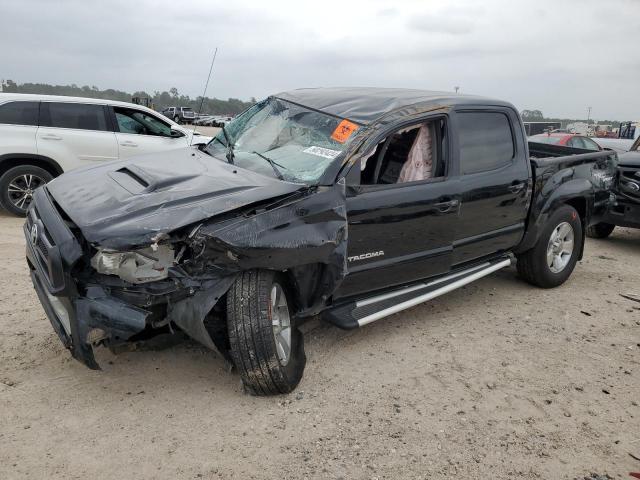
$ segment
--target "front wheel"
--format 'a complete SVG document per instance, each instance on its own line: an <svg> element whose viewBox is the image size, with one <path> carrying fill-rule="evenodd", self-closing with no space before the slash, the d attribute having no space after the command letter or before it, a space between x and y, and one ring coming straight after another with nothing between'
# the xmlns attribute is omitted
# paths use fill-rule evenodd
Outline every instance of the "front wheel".
<svg viewBox="0 0 640 480"><path fill-rule="evenodd" d="M586 235L591 238L605 238L609 236L613 232L615 225L607 223L602 222L591 226L587 228Z"/></svg>
<svg viewBox="0 0 640 480"><path fill-rule="evenodd" d="M544 288L552 288L560 285L566 281L573 271L582 247L583 237L581 220L576 210L568 205L562 205L549 219L534 247L518 256L517 269L520 276L531 284Z"/></svg>
<svg viewBox="0 0 640 480"><path fill-rule="evenodd" d="M31 202L35 189L50 181L53 177L49 172L39 167L32 165L21 165L9 169L0 179L0 205L9 212L17 216L25 217L27 209Z"/></svg>
<svg viewBox="0 0 640 480"><path fill-rule="evenodd" d="M297 386L302 377L306 361L302 334L293 323L291 299L283 276L271 271L263 270L251 270L242 273L234 283L227 294L227 325L233 363L239 371L245 388L254 395L268 395L289 393Z"/></svg>
<svg viewBox="0 0 640 480"><path fill-rule="evenodd" d="M175 116L174 118L174 122L178 124L180 124L180 118L179 116Z"/></svg>

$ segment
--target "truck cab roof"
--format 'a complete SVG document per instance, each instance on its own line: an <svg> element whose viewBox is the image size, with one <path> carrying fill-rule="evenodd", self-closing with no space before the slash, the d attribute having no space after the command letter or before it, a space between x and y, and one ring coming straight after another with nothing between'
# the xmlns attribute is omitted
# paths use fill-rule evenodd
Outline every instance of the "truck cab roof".
<svg viewBox="0 0 640 480"><path fill-rule="evenodd" d="M304 88L278 93L275 97L329 114L341 118L346 118L363 126L374 122L389 113L403 108L417 106L424 107L441 105L447 107L458 105L504 106L514 108L510 103L499 100L477 96L457 94L449 92L396 88L354 87L332 87L328 88Z"/></svg>

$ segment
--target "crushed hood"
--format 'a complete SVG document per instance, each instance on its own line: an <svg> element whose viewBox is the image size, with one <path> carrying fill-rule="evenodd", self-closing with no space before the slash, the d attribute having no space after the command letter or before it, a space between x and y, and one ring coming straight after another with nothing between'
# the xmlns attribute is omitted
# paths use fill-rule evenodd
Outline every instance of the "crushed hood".
<svg viewBox="0 0 640 480"><path fill-rule="evenodd" d="M236 167L192 148L155 153L67 173L50 182L46 187L52 197L78 227L89 242L116 249L151 243L154 236L257 202L292 193L304 187L303 185L285 182Z"/></svg>

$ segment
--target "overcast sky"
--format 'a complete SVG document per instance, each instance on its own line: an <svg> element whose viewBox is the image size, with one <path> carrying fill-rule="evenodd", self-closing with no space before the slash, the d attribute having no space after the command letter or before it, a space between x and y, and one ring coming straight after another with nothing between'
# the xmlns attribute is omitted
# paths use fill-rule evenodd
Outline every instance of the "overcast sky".
<svg viewBox="0 0 640 480"><path fill-rule="evenodd" d="M420 0L267 1L261 2L200 0L100 1L0 0L0 77L21 83L34 82L87 85L124 90L168 90L171 86L193 97L202 93L214 47L220 47L207 96L249 99L288 89L312 86L388 86L452 91L457 84L462 92L496 97L513 102L519 109L541 109L546 116L586 117L587 106L592 106L592 119L640 120L640 0L524 0L440 1Z"/></svg>

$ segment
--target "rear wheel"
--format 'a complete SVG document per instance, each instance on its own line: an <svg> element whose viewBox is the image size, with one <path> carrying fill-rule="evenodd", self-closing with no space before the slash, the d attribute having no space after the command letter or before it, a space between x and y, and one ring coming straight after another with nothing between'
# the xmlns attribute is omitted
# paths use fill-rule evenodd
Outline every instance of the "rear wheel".
<svg viewBox="0 0 640 480"><path fill-rule="evenodd" d="M293 323L291 303L284 278L275 272L263 270L252 270L242 273L232 286L227 295L227 325L232 359L241 376L245 388L254 395L267 395L289 393L297 386L302 377L306 361L302 334Z"/></svg>
<svg viewBox="0 0 640 480"><path fill-rule="evenodd" d="M586 235L592 238L605 238L609 236L613 232L615 225L607 223L601 222L603 223L598 223L587 228Z"/></svg>
<svg viewBox="0 0 640 480"><path fill-rule="evenodd" d="M31 202L35 189L50 181L53 177L49 172L39 167L31 165L21 165L9 169L0 179L0 205L9 212L18 216L25 216L27 209Z"/></svg>
<svg viewBox="0 0 640 480"><path fill-rule="evenodd" d="M574 208L568 205L563 205L550 217L535 246L531 249L518 256L517 269L521 277L531 284L544 288L552 288L560 285L566 281L573 271L582 247L583 238L581 221L577 212Z"/></svg>

